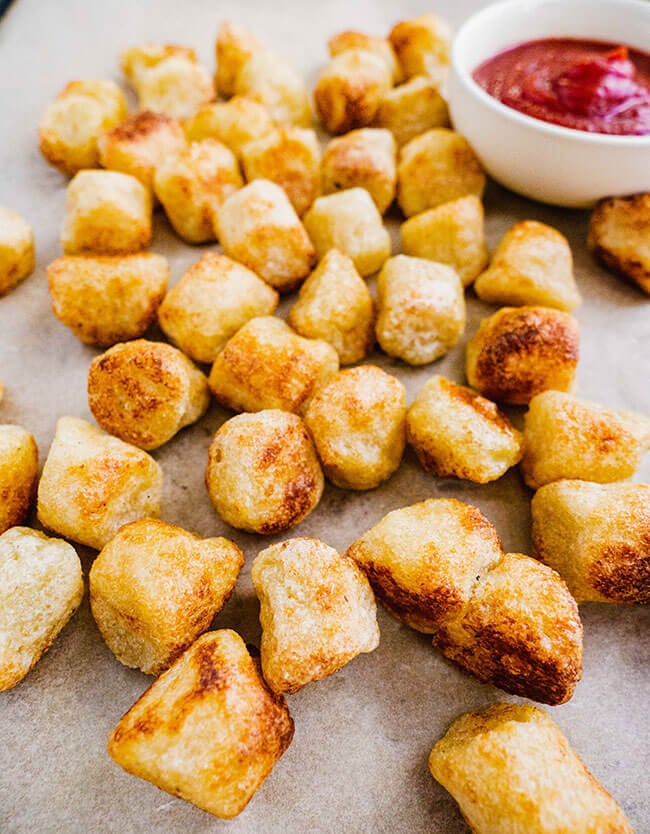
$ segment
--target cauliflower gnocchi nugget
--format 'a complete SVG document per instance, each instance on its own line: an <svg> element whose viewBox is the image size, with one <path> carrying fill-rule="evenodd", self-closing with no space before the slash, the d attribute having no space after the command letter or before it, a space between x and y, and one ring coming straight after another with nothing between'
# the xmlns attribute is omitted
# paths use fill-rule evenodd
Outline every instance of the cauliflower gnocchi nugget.
<svg viewBox="0 0 650 834"><path fill-rule="evenodd" d="M235 155L222 143L213 139L206 139L199 142L195 142L175 155L171 155L156 169L154 177L154 190L176 232L186 241L192 243L201 243L217 239L217 213L228 197L244 185Z"/></svg>
<svg viewBox="0 0 650 834"><path fill-rule="evenodd" d="M193 116L201 107L215 98L213 83L208 72L198 64L194 55L186 51L168 55L155 63L139 67L131 81L139 98L139 109L161 113L176 119L184 119Z"/></svg>
<svg viewBox="0 0 650 834"><path fill-rule="evenodd" d="M381 348L388 354L399 358L412 365L428 364L448 352L458 341L465 329L466 317L463 289L457 273L450 267L419 258L399 255L387 260L380 273L377 286L378 308L376 335Z"/></svg>
<svg viewBox="0 0 650 834"><path fill-rule="evenodd" d="M296 127L289 127L269 133L245 145L241 150L243 167L247 181L263 179L276 183L284 190L298 215L302 216L320 193L320 164L321 156L320 147L316 134L313 130Z"/></svg>
<svg viewBox="0 0 650 834"><path fill-rule="evenodd" d="M426 76L419 75L406 82L388 91L380 103L375 119L376 126L389 129L393 134L398 146L402 146L417 136L435 127L448 127L450 122L447 104L438 91L438 86Z"/></svg>
<svg viewBox="0 0 650 834"><path fill-rule="evenodd" d="M211 501L222 519L233 527L262 534L273 534L287 530L299 523L315 508L320 500L324 485L322 473L310 436L299 416L271 408L252 414L241 414L225 422L217 432L210 447L206 472L206 484Z"/></svg>
<svg viewBox="0 0 650 834"><path fill-rule="evenodd" d="M390 70L393 83L399 83L402 79L402 70L392 46L386 38L371 36L364 33L352 30L347 30L334 35L328 42L328 50L331 58L351 49L363 49L373 52L383 59Z"/></svg>
<svg viewBox="0 0 650 834"><path fill-rule="evenodd" d="M239 261L251 269L270 285L281 292L291 292L304 280L316 261L316 253L307 233L283 189L268 180L255 180L228 198L219 210L216 229L225 254Z"/></svg>
<svg viewBox="0 0 650 834"><path fill-rule="evenodd" d="M365 277L379 270L390 254L390 237L382 221L381 216L371 196L365 189L358 187L317 198L303 219L305 227L320 259L331 249L338 249L351 258L360 275Z"/></svg>
<svg viewBox="0 0 650 834"><path fill-rule="evenodd" d="M626 198L611 198L600 202L591 215L588 238L588 245L600 261L610 270L634 283L645 292L650 294L650 248L648 244L648 236L650 232L650 194L645 193Z"/></svg>
<svg viewBox="0 0 650 834"><path fill-rule="evenodd" d="M39 148L46 160L65 174L72 175L85 168L97 168L100 164L98 137L105 131L118 125L127 118L128 112L124 94L114 82L102 80L78 80L70 82L48 106L41 120L39 128Z"/></svg>
<svg viewBox="0 0 650 834"><path fill-rule="evenodd" d="M505 307L481 321L479 328L467 345L466 362L467 379L471 385L488 398L511 404L527 404L533 396L546 390L569 391L573 385L579 354L579 322L570 314L547 307Z"/></svg>
<svg viewBox="0 0 650 834"><path fill-rule="evenodd" d="M476 280L474 288L480 299L491 303L511 305L540 305L570 312L582 302L573 275L573 260L570 247L565 237L556 229L536 221L526 220L515 224L503 237L494 253L489 267Z"/></svg>
<svg viewBox="0 0 650 834"><path fill-rule="evenodd" d="M469 286L486 265L488 257L484 233L484 213L481 201L473 194L451 201L412 217L401 225L400 230L404 254L430 260L448 265L456 270L464 287Z"/></svg>
<svg viewBox="0 0 650 834"><path fill-rule="evenodd" d="M88 376L88 396L89 406L97 422L103 429L126 442L147 450L157 448L173 437L180 429L197 421L207 410L210 398L206 377L182 352L167 344L140 339L115 345L91 361Z"/></svg>
<svg viewBox="0 0 650 834"><path fill-rule="evenodd" d="M317 111L321 121L327 131L333 134L342 134L356 128L361 128L372 124L382 101L393 85L393 73L384 56L369 48L351 48L337 54L331 60L329 64L321 73L314 91L314 98Z"/></svg>
<svg viewBox="0 0 650 834"><path fill-rule="evenodd" d="M252 564L251 575L256 593L260 600L260 621L262 625L261 661L264 677L272 690L279 693L293 693L310 683L335 673L359 654L373 651L379 643L379 633L374 596L367 579L351 558L341 555L321 541L311 538L296 538L272 546L260 552Z"/></svg>
<svg viewBox="0 0 650 834"><path fill-rule="evenodd" d="M98 143L101 164L104 168L132 175L142 182L149 190L153 190L153 179L156 168L171 155L175 155L186 147L185 135L178 121L163 114L149 111L144 111L134 115L99 136Z"/></svg>
<svg viewBox="0 0 650 834"><path fill-rule="evenodd" d="M99 550L111 539L122 525L143 517L159 515L162 490L162 471L157 463L144 451L107 434L84 421L73 417L62 417L57 422L56 433L47 457L38 488L38 519L47 528L79 543Z"/></svg>
<svg viewBox="0 0 650 834"><path fill-rule="evenodd" d="M0 426L0 534L10 528L23 522L27 516L36 493L38 474L38 450L33 435L20 426L7 424Z"/></svg>
<svg viewBox="0 0 650 834"><path fill-rule="evenodd" d="M363 359L372 349L374 342L374 303L367 286L356 270L352 261L348 256L335 249L330 249L301 287L297 301L291 309L287 320L291 327L304 337L322 339L332 345L337 351L341 365L351 364Z"/></svg>
<svg viewBox="0 0 650 834"><path fill-rule="evenodd" d="M326 475L336 485L343 488L362 490L374 488L391 476L400 464L405 443L406 393L400 381L375 366L359 366L339 373L317 391L306 410L305 421L312 436Z"/></svg>
<svg viewBox="0 0 650 834"><path fill-rule="evenodd" d="M513 694L554 705L564 703L571 698L582 673L582 627L576 603L560 576L553 570L528 556L508 553L477 582L470 601L457 618L444 624L434 633L433 642L445 656L479 679Z"/></svg>
<svg viewBox="0 0 650 834"><path fill-rule="evenodd" d="M243 96L236 96L228 101L209 104L200 109L194 116L185 122L185 132L189 141L198 141L208 138L219 140L229 147L239 159L244 146L275 131L277 127L265 106L254 100Z"/></svg>
<svg viewBox="0 0 650 834"><path fill-rule="evenodd" d="M414 18L399 22L394 26L389 35L389 40L399 60L404 76L408 79L421 74L431 78L439 88L446 78L450 60L450 51L452 35L449 25L445 20L432 14L424 14Z"/></svg>
<svg viewBox="0 0 650 834"><path fill-rule="evenodd" d="M240 813L270 773L293 738L293 723L284 699L271 691L262 678L257 663L249 654L241 637L231 630L223 629L202 635L140 698L122 718L111 734L108 744L108 753L124 769L218 817L229 819Z"/></svg>
<svg viewBox="0 0 650 834"><path fill-rule="evenodd" d="M18 213L0 206L0 296L6 294L32 273L35 263L34 240L32 229L26 221Z"/></svg>
<svg viewBox="0 0 650 834"><path fill-rule="evenodd" d="M121 52L120 57L120 68L129 82L134 86L142 75L168 58L175 57L194 63L198 60L194 49L174 44L148 43L142 45L131 47Z"/></svg>
<svg viewBox="0 0 650 834"><path fill-rule="evenodd" d="M253 272L237 262L215 252L207 252L187 270L177 284L169 290L160 307L158 314L160 326L169 338L194 361L206 363L213 362L219 352L240 327L254 317L272 315L278 304L278 293L270 287Z"/></svg>
<svg viewBox="0 0 650 834"><path fill-rule="evenodd" d="M219 402L235 411L257 411L273 408L296 412L303 409L318 387L328 381L339 369L338 356L333 347L323 340L302 338L296 334L279 318L268 316L251 319L231 338L215 360L209 378L209 385Z"/></svg>
<svg viewBox="0 0 650 834"><path fill-rule="evenodd" d="M458 198L472 194L480 198L484 190L486 178L480 164L468 142L464 137L447 128L440 127L431 129L413 139L401 148L397 172L397 201L404 214L409 217Z"/></svg>
<svg viewBox="0 0 650 834"><path fill-rule="evenodd" d="M424 469L439 477L457 477L480 483L487 483L497 479L522 458L522 437L492 402L480 396L469 389L458 385L441 376L434 376L426 382L407 413L407 437Z"/></svg>
<svg viewBox="0 0 650 834"><path fill-rule="evenodd" d="M280 126L289 126L310 127L312 123L312 111L304 80L294 67L277 55L266 49L254 52L245 61L235 80L235 94L249 97L265 106L273 120Z"/></svg>
<svg viewBox="0 0 650 834"><path fill-rule="evenodd" d="M513 834L520 831L529 834L564 834L568 832L634 834L624 814L610 795L592 776L553 721L541 710L529 704L502 704L493 705L480 712L465 714L455 721L445 735L432 749L428 764L433 777L447 789L458 803L465 820L475 834Z"/></svg>
<svg viewBox="0 0 650 834"><path fill-rule="evenodd" d="M600 484L577 480L559 480L540 488L532 499L533 540L535 555L560 573L577 602L650 603L650 485L625 483Z"/></svg>
<svg viewBox="0 0 650 834"><path fill-rule="evenodd" d="M262 43L251 33L242 27L229 21L225 21L220 24L217 35L215 47L217 69L215 81L218 93L227 98L235 94L237 80L242 69L253 54L264 49Z"/></svg>
<svg viewBox="0 0 650 834"><path fill-rule="evenodd" d="M375 592L390 613L416 630L426 633L436 632L448 622L458 618L469 601L481 576L503 558L503 551L497 532L480 510L455 499L430 499L389 513L352 545L347 552L365 572Z"/></svg>
<svg viewBox="0 0 650 834"><path fill-rule="evenodd" d="M53 312L64 325L70 328L76 337L86 344L107 347L116 343L141 337L155 321L158 308L164 296L169 276L169 267L165 258L152 252L122 256L66 256L58 258L47 267L47 276Z"/></svg>
<svg viewBox="0 0 650 834"><path fill-rule="evenodd" d="M152 202L150 193L136 177L114 171L84 170L75 175L67 188L65 217L61 237L61 243L65 254L127 254L137 252L147 247L150 243L152 230L151 224Z"/></svg>
<svg viewBox="0 0 650 834"><path fill-rule="evenodd" d="M650 446L650 418L632 412L611 410L563 392L547 391L533 397L525 418L524 451L521 467L526 484L533 489L559 479L578 479L603 483L623 480L633 475L644 453Z"/></svg>
<svg viewBox="0 0 650 834"><path fill-rule="evenodd" d="M366 188L381 214L385 213L395 197L396 181L396 143L390 131L379 128L363 128L331 140L325 151L322 162L322 174L323 192L327 194L356 187Z"/></svg>
<svg viewBox="0 0 650 834"><path fill-rule="evenodd" d="M223 538L203 538L170 524L152 519L140 519L122 527L94 560L89 576L90 602L93 615L104 640L120 662L127 666L139 668L147 674L158 675L172 664L181 653L202 633L208 629L213 619L230 597L244 562L243 554L235 544Z"/></svg>
<svg viewBox="0 0 650 834"><path fill-rule="evenodd" d="M49 648L81 602L83 591L82 571L80 561L74 549L64 540L45 537L42 533L23 527L14 527L0 536L0 691L10 689L21 681Z"/></svg>

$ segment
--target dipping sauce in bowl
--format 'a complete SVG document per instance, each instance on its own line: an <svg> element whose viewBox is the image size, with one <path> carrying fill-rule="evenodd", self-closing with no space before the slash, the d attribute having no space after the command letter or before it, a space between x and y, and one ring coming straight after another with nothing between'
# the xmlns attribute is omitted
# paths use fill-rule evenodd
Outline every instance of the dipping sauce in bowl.
<svg viewBox="0 0 650 834"><path fill-rule="evenodd" d="M568 128L602 134L636 136L650 135L650 54L613 43L565 38L546 38L526 42L501 52L481 63L472 73L473 79L492 96L511 108L534 118Z"/></svg>

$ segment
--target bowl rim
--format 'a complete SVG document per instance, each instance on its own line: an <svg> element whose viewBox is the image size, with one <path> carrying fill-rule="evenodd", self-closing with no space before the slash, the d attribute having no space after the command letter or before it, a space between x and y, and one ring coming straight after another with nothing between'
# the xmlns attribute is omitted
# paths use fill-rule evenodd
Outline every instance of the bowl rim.
<svg viewBox="0 0 650 834"><path fill-rule="evenodd" d="M472 77L473 70L480 65L480 61L470 71L461 65L460 54L467 31L475 27L487 18L497 18L510 9L549 2L545 0L500 0L484 7L465 20L454 37L451 54L451 66L453 73L470 94L499 116L509 119L525 128L536 130L547 135L577 143L612 146L621 148L646 147L650 145L650 134L638 135L605 134L566 127L532 117L506 105L483 89ZM610 6L620 11L624 8L633 9L650 13L650 2L646 0L599 0L602 4ZM573 0L557 0L568 13L574 4ZM532 35L522 42L534 40L536 36ZM599 41L597 37L588 40ZM540 36L541 40L550 36Z"/></svg>

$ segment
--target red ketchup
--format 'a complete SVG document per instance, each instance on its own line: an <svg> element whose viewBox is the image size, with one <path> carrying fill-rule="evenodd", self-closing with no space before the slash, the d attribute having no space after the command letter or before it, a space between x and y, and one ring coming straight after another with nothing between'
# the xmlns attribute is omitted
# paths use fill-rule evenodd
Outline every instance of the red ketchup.
<svg viewBox="0 0 650 834"><path fill-rule="evenodd" d="M583 40L554 38L526 42L496 55L482 63L473 73L474 80L492 96L511 108L537 119L573 129L612 135L650 135L650 54L615 44Z"/></svg>

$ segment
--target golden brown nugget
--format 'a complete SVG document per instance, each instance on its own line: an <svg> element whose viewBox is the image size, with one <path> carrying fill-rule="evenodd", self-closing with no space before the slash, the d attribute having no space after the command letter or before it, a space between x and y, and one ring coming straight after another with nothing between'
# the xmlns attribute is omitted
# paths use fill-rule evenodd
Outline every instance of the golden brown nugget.
<svg viewBox="0 0 650 834"><path fill-rule="evenodd" d="M476 280L474 288L480 299L491 303L514 306L527 305L540 305L570 312L582 302L573 274L573 260L571 250L567 240L558 230L537 221L526 220L519 222L506 232L494 253L489 266Z"/></svg>
<svg viewBox="0 0 650 834"><path fill-rule="evenodd" d="M397 201L404 214L408 217L464 196L473 195L480 198L485 187L486 177L476 156L465 138L449 129L441 127L431 129L413 139L401 148L398 166Z"/></svg>
<svg viewBox="0 0 650 834"><path fill-rule="evenodd" d="M366 188L381 214L385 213L395 197L396 183L396 145L393 136L389 130L378 128L363 128L332 139L326 147L322 162L322 174L323 192L327 194L356 187Z"/></svg>
<svg viewBox="0 0 650 834"><path fill-rule="evenodd" d="M218 237L217 217L219 210L229 196L242 187L243 181L236 158L230 149L216 139L206 139L195 143L175 154L171 154L157 167L154 177L154 191L176 233L189 243L202 243L214 240Z"/></svg>
<svg viewBox="0 0 650 834"><path fill-rule="evenodd" d="M510 693L553 705L564 703L571 698L582 673L582 626L575 601L559 574L529 556L511 553L505 555L480 578L467 605L458 617L440 626L434 634L433 642L445 656L482 681L496 686Z"/></svg>
<svg viewBox="0 0 650 834"><path fill-rule="evenodd" d="M84 343L104 347L143 336L155 321L158 309L164 297L169 276L169 266L165 258L152 252L121 256L66 256L58 258L47 266L47 276L53 311L57 318Z"/></svg>
<svg viewBox="0 0 650 834"><path fill-rule="evenodd" d="M119 58L120 68L131 85L136 84L141 76L148 70L153 68L165 60L172 57L181 58L195 64L197 59L195 49L175 44L166 44L152 42L128 48L121 52Z"/></svg>
<svg viewBox="0 0 650 834"><path fill-rule="evenodd" d="M212 80L206 69L199 65L193 52L185 50L164 56L154 63L140 64L131 82L139 98L139 109L161 113L176 119L185 119L191 117L204 105L214 100L215 94Z"/></svg>
<svg viewBox="0 0 650 834"><path fill-rule="evenodd" d="M231 630L223 629L202 635L167 671L162 674L121 719L109 738L108 751L112 758L129 773L138 776L216 816L229 819L240 813L267 777L293 738L293 723L284 699L271 691L262 678L257 664L249 654L241 637Z"/></svg>
<svg viewBox="0 0 650 834"><path fill-rule="evenodd" d="M365 572L376 594L391 614L418 631L433 633L459 617L472 596L481 576L502 559L503 551L497 532L480 510L455 499L429 499L418 503L390 512L348 548L347 552Z"/></svg>
<svg viewBox="0 0 650 834"><path fill-rule="evenodd" d="M282 58L269 50L265 49L253 52L245 61L235 80L235 94L245 96L257 101L265 106L274 122L280 126L295 126L309 128L312 124L312 111L306 86L303 78L297 70Z"/></svg>
<svg viewBox="0 0 650 834"><path fill-rule="evenodd" d="M383 224L381 216L369 193L364 189L358 187L317 198L304 217L305 227L314 246L319 259L325 256L330 249L337 249L350 257L361 276L365 277L379 270L389 256L391 247L390 236Z"/></svg>
<svg viewBox="0 0 650 834"><path fill-rule="evenodd" d="M535 396L531 401L525 418L524 439L524 454L521 467L526 484L533 489L559 479L578 479L603 483L623 480L633 475L644 453L650 446L650 418L631 412L608 409L564 392L547 391Z"/></svg>
<svg viewBox="0 0 650 834"><path fill-rule="evenodd" d="M383 59L390 71L394 83L399 83L402 79L402 70L394 50L387 38L376 37L354 30L345 30L331 37L328 42L328 50L331 58L346 51L353 49L365 49L375 53Z"/></svg>
<svg viewBox="0 0 650 834"><path fill-rule="evenodd" d="M38 449L33 435L19 425L0 425L0 535L8 529L25 521L35 497L38 478Z"/></svg>
<svg viewBox="0 0 650 834"><path fill-rule="evenodd" d="M298 216L302 216L321 192L320 172L321 152L315 130L296 127L288 127L271 132L244 145L241 150L242 164L247 181L263 179L276 183L285 191Z"/></svg>
<svg viewBox="0 0 650 834"><path fill-rule="evenodd" d="M115 534L123 524L145 517L159 516L162 491L162 471L158 464L144 451L107 434L84 421L73 417L62 417L57 421L56 432L38 485L38 519L47 528L81 544L100 550Z"/></svg>
<svg viewBox="0 0 650 834"><path fill-rule="evenodd" d="M279 295L251 270L223 255L213 252L207 252L187 270L176 285L170 289L159 308L158 317L162 330L183 352L196 362L208 363L213 361L229 339L248 321L255 317L273 314L278 304Z"/></svg>
<svg viewBox="0 0 650 834"><path fill-rule="evenodd" d="M0 206L0 297L15 288L18 284L32 273L35 263L35 256L33 232L30 226L18 213Z"/></svg>
<svg viewBox="0 0 650 834"><path fill-rule="evenodd" d="M452 34L448 23L441 18L432 14L424 14L395 24L389 35L389 40L399 60L404 76L408 79L422 74L430 78L440 87L446 77L450 61L450 51Z"/></svg>
<svg viewBox="0 0 650 834"><path fill-rule="evenodd" d="M330 249L300 288L298 299L289 312L287 321L296 332L307 338L322 339L332 345L338 353L341 365L352 364L361 360L372 350L375 341L374 324L374 302L367 286L356 270L352 260L337 249Z"/></svg>
<svg viewBox="0 0 650 834"><path fill-rule="evenodd" d="M243 554L235 544L224 538L202 538L179 527L154 519L142 519L123 526L99 554L93 563L89 576L90 601L93 616L105 642L119 661L126 666L139 668L147 674L160 675L206 629L230 597L244 562Z"/></svg>
<svg viewBox="0 0 650 834"><path fill-rule="evenodd" d="M297 289L316 262L316 251L306 231L284 191L278 185L267 180L255 180L227 198L218 212L216 229L225 254L251 269L270 285L281 292L288 292Z"/></svg>
<svg viewBox="0 0 650 834"><path fill-rule="evenodd" d="M115 171L83 170L74 176L67 188L65 217L61 235L61 244L66 255L83 254L128 254L140 251L149 245L152 232L152 200L148 189L135 177Z"/></svg>
<svg viewBox="0 0 650 834"><path fill-rule="evenodd" d="M614 273L634 283L643 291L650 294L650 251L648 247L648 235L650 231L650 194L644 193L626 198L610 198L599 203L591 215L587 244L598 260Z"/></svg>
<svg viewBox="0 0 650 834"><path fill-rule="evenodd" d="M497 479L520 461L522 453L522 436L492 402L465 387L457 385L444 377L436 375L429 379L418 393L408 412L406 425L408 442L413 448L423 468L436 476L464 478L477 483L487 483Z"/></svg>
<svg viewBox="0 0 650 834"><path fill-rule="evenodd" d="M99 80L77 80L69 83L48 106L39 124L39 148L46 160L67 175L73 175L82 169L100 167L98 140L101 134L123 122L129 114L123 91L113 81Z"/></svg>
<svg viewBox="0 0 650 834"><path fill-rule="evenodd" d="M315 393L305 413L305 422L312 436L326 475L334 484L342 488L360 490L372 489L390 477L399 468L405 444L406 392L401 382L375 366L365 365L339 372Z"/></svg>
<svg viewBox="0 0 650 834"><path fill-rule="evenodd" d="M229 21L223 21L219 27L215 44L215 53L217 68L215 81L217 90L223 97L228 98L235 94L237 79L246 62L257 52L261 51L265 48L260 41L251 33L242 27Z"/></svg>
<svg viewBox="0 0 650 834"><path fill-rule="evenodd" d="M437 84L424 75L417 75L408 81L393 88L386 93L379 106L374 122L377 127L387 128L392 132L398 146L402 146L417 136L435 127L448 127L450 123L447 103L439 92Z"/></svg>
<svg viewBox="0 0 650 834"><path fill-rule="evenodd" d="M317 112L324 127L329 133L342 134L354 129L371 125L375 118L382 100L392 87L393 81L392 71L384 57L373 50L365 48L351 48L343 51L333 57L328 65L321 73L314 91L314 98Z"/></svg>
<svg viewBox="0 0 650 834"><path fill-rule="evenodd" d="M423 259L398 254L386 261L379 275L377 286L377 307L376 336L380 346L388 355L397 357L412 365L427 364L444 355L457 343L464 331L466 322L466 311L463 290L459 277L451 267Z"/></svg>
<svg viewBox="0 0 650 834"><path fill-rule="evenodd" d="M484 213L481 201L473 194L451 201L412 217L401 225L400 231L404 254L445 264L453 268L458 274L464 287L469 286L486 265L488 257L484 233Z"/></svg>
<svg viewBox="0 0 650 834"><path fill-rule="evenodd" d="M310 683L335 673L359 654L373 651L379 643L379 633L374 596L367 579L351 558L342 556L323 542L312 538L296 538L269 547L259 553L252 565L251 574L256 593L260 600L260 621L262 626L261 661L264 677L272 690L279 693L293 693Z"/></svg>
<svg viewBox="0 0 650 834"><path fill-rule="evenodd" d="M229 147L237 157L240 159L244 146L274 132L277 128L266 107L262 104L245 96L235 96L226 102L220 101L206 105L202 108L190 119L186 120L184 127L188 141L198 141L208 138L216 139Z"/></svg>
<svg viewBox="0 0 650 834"><path fill-rule="evenodd" d="M222 519L233 527L266 535L282 532L298 524L312 512L319 503L324 487L323 475L309 434L301 419L293 414L275 409L266 409L253 414L241 414L226 421L216 433L209 450L206 472L206 485L210 499Z"/></svg>
<svg viewBox="0 0 650 834"><path fill-rule="evenodd" d="M650 485L625 483L599 484L577 480L559 480L540 488L532 498L532 534L535 555L560 573L577 602L650 603Z"/></svg>
<svg viewBox="0 0 650 834"><path fill-rule="evenodd" d="M207 410L210 400L210 396L206 377L181 351L167 344L140 339L115 345L90 363L87 386L89 407L98 423L104 430L126 442L147 450L155 449L169 440L181 429L197 421Z"/></svg>
<svg viewBox="0 0 650 834"><path fill-rule="evenodd" d="M633 834L633 830L616 802L589 772L554 722L541 710L529 704L495 704L480 712L467 713L455 721L442 739L435 744L428 761L431 773L451 794L458 803L464 818L475 834L574 834Z"/></svg>
<svg viewBox="0 0 650 834"><path fill-rule="evenodd" d="M279 318L268 316L251 319L229 340L214 362L209 378L210 388L221 404L235 411L258 411L270 407L298 413L303 409L318 387L328 381L339 369L338 355L332 346L320 339L305 339L297 335Z"/></svg>
<svg viewBox="0 0 650 834"><path fill-rule="evenodd" d="M177 120L163 114L149 111L143 111L133 115L113 128L100 134L98 141L100 160L102 167L134 176L151 191L153 187L153 179L156 168L170 155L174 155L184 149L187 143L182 127Z"/></svg>
<svg viewBox="0 0 650 834"><path fill-rule="evenodd" d="M40 532L23 527L14 527L0 535L0 669L0 691L10 689L21 681L49 648L81 602L83 591L82 571L80 561L74 549L66 541L47 537Z"/></svg>
<svg viewBox="0 0 650 834"><path fill-rule="evenodd" d="M580 330L578 320L568 313L545 307L524 306L519 308L505 307L481 321L479 328L466 347L466 373L469 384L490 399L510 404L523 405L529 403L532 397L546 390L569 391L573 386L579 355Z"/></svg>

